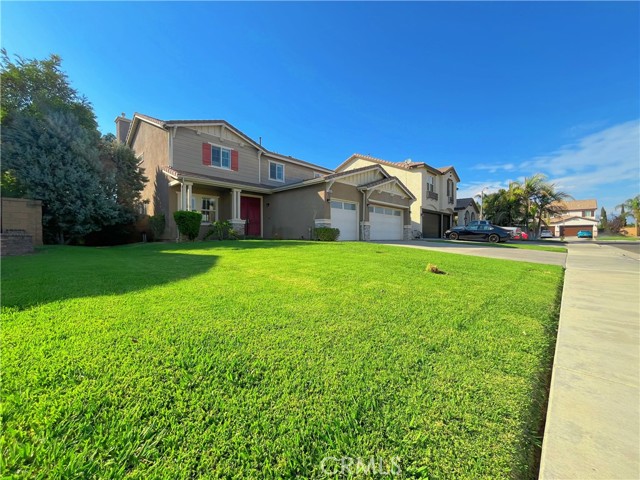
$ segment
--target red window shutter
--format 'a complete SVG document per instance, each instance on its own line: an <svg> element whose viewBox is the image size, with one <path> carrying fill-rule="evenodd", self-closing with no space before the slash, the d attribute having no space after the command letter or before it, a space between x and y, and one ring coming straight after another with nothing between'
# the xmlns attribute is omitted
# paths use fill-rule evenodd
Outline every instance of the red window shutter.
<svg viewBox="0 0 640 480"><path fill-rule="evenodd" d="M231 170L235 171L239 171L238 152L237 150L231 150Z"/></svg>
<svg viewBox="0 0 640 480"><path fill-rule="evenodd" d="M210 166L211 164L211 145L208 143L203 143L202 146L202 164Z"/></svg>

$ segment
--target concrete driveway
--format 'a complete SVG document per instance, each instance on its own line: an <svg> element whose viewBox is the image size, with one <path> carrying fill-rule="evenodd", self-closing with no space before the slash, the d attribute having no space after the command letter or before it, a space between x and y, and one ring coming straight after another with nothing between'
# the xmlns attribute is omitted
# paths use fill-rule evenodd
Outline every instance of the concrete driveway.
<svg viewBox="0 0 640 480"><path fill-rule="evenodd" d="M565 266L567 254L565 253L540 251L506 247L474 242L450 241L444 241L412 240L410 241L380 241L375 243L413 248L432 250L448 253L467 255L510 260L527 262Z"/></svg>

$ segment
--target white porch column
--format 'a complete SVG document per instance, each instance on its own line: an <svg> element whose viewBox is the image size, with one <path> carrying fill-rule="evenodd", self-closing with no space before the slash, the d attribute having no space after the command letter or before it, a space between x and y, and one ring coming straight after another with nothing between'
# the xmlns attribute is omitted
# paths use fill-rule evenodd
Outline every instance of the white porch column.
<svg viewBox="0 0 640 480"><path fill-rule="evenodd" d="M236 235L241 238L245 235L245 222L241 218L241 189L232 189L232 199L231 218L230 222L233 229Z"/></svg>
<svg viewBox="0 0 640 480"><path fill-rule="evenodd" d="M241 211L240 207L241 199L241 189L232 189L232 213L231 211L232 220L241 220Z"/></svg>
<svg viewBox="0 0 640 480"><path fill-rule="evenodd" d="M186 210L186 187L184 182L180 184L180 203L178 206L178 210Z"/></svg>
<svg viewBox="0 0 640 480"><path fill-rule="evenodd" d="M192 188L193 184L190 182L184 182L185 192L185 206L184 210L190 211L191 210L192 200Z"/></svg>

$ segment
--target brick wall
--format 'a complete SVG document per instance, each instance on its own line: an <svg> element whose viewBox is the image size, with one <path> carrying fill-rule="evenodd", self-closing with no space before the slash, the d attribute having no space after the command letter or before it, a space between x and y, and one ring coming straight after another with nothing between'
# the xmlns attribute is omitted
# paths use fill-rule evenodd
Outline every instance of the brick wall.
<svg viewBox="0 0 640 480"><path fill-rule="evenodd" d="M0 218L0 224L3 232L22 231L32 237L32 246L38 246L43 244L42 225L42 202L38 200L23 199L17 198L2 198Z"/></svg>
<svg viewBox="0 0 640 480"><path fill-rule="evenodd" d="M0 250L1 256L8 256L29 254L34 252L33 238L29 234L18 232L4 232L0 234Z"/></svg>

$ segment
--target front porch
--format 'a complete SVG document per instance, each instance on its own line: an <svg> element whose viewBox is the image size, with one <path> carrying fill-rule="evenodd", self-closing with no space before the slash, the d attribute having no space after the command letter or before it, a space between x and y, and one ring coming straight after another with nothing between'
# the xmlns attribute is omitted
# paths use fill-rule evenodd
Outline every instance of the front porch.
<svg viewBox="0 0 640 480"><path fill-rule="evenodd" d="M166 223L171 226L175 239L179 236L173 217L173 212L180 210L195 211L202 213L202 222L199 238L203 238L208 232L212 224L217 221L229 221L237 237L248 237L263 238L263 195L248 188L244 189L231 186L214 185L203 182L181 178L176 178L169 183L170 191L170 206L171 214Z"/></svg>

